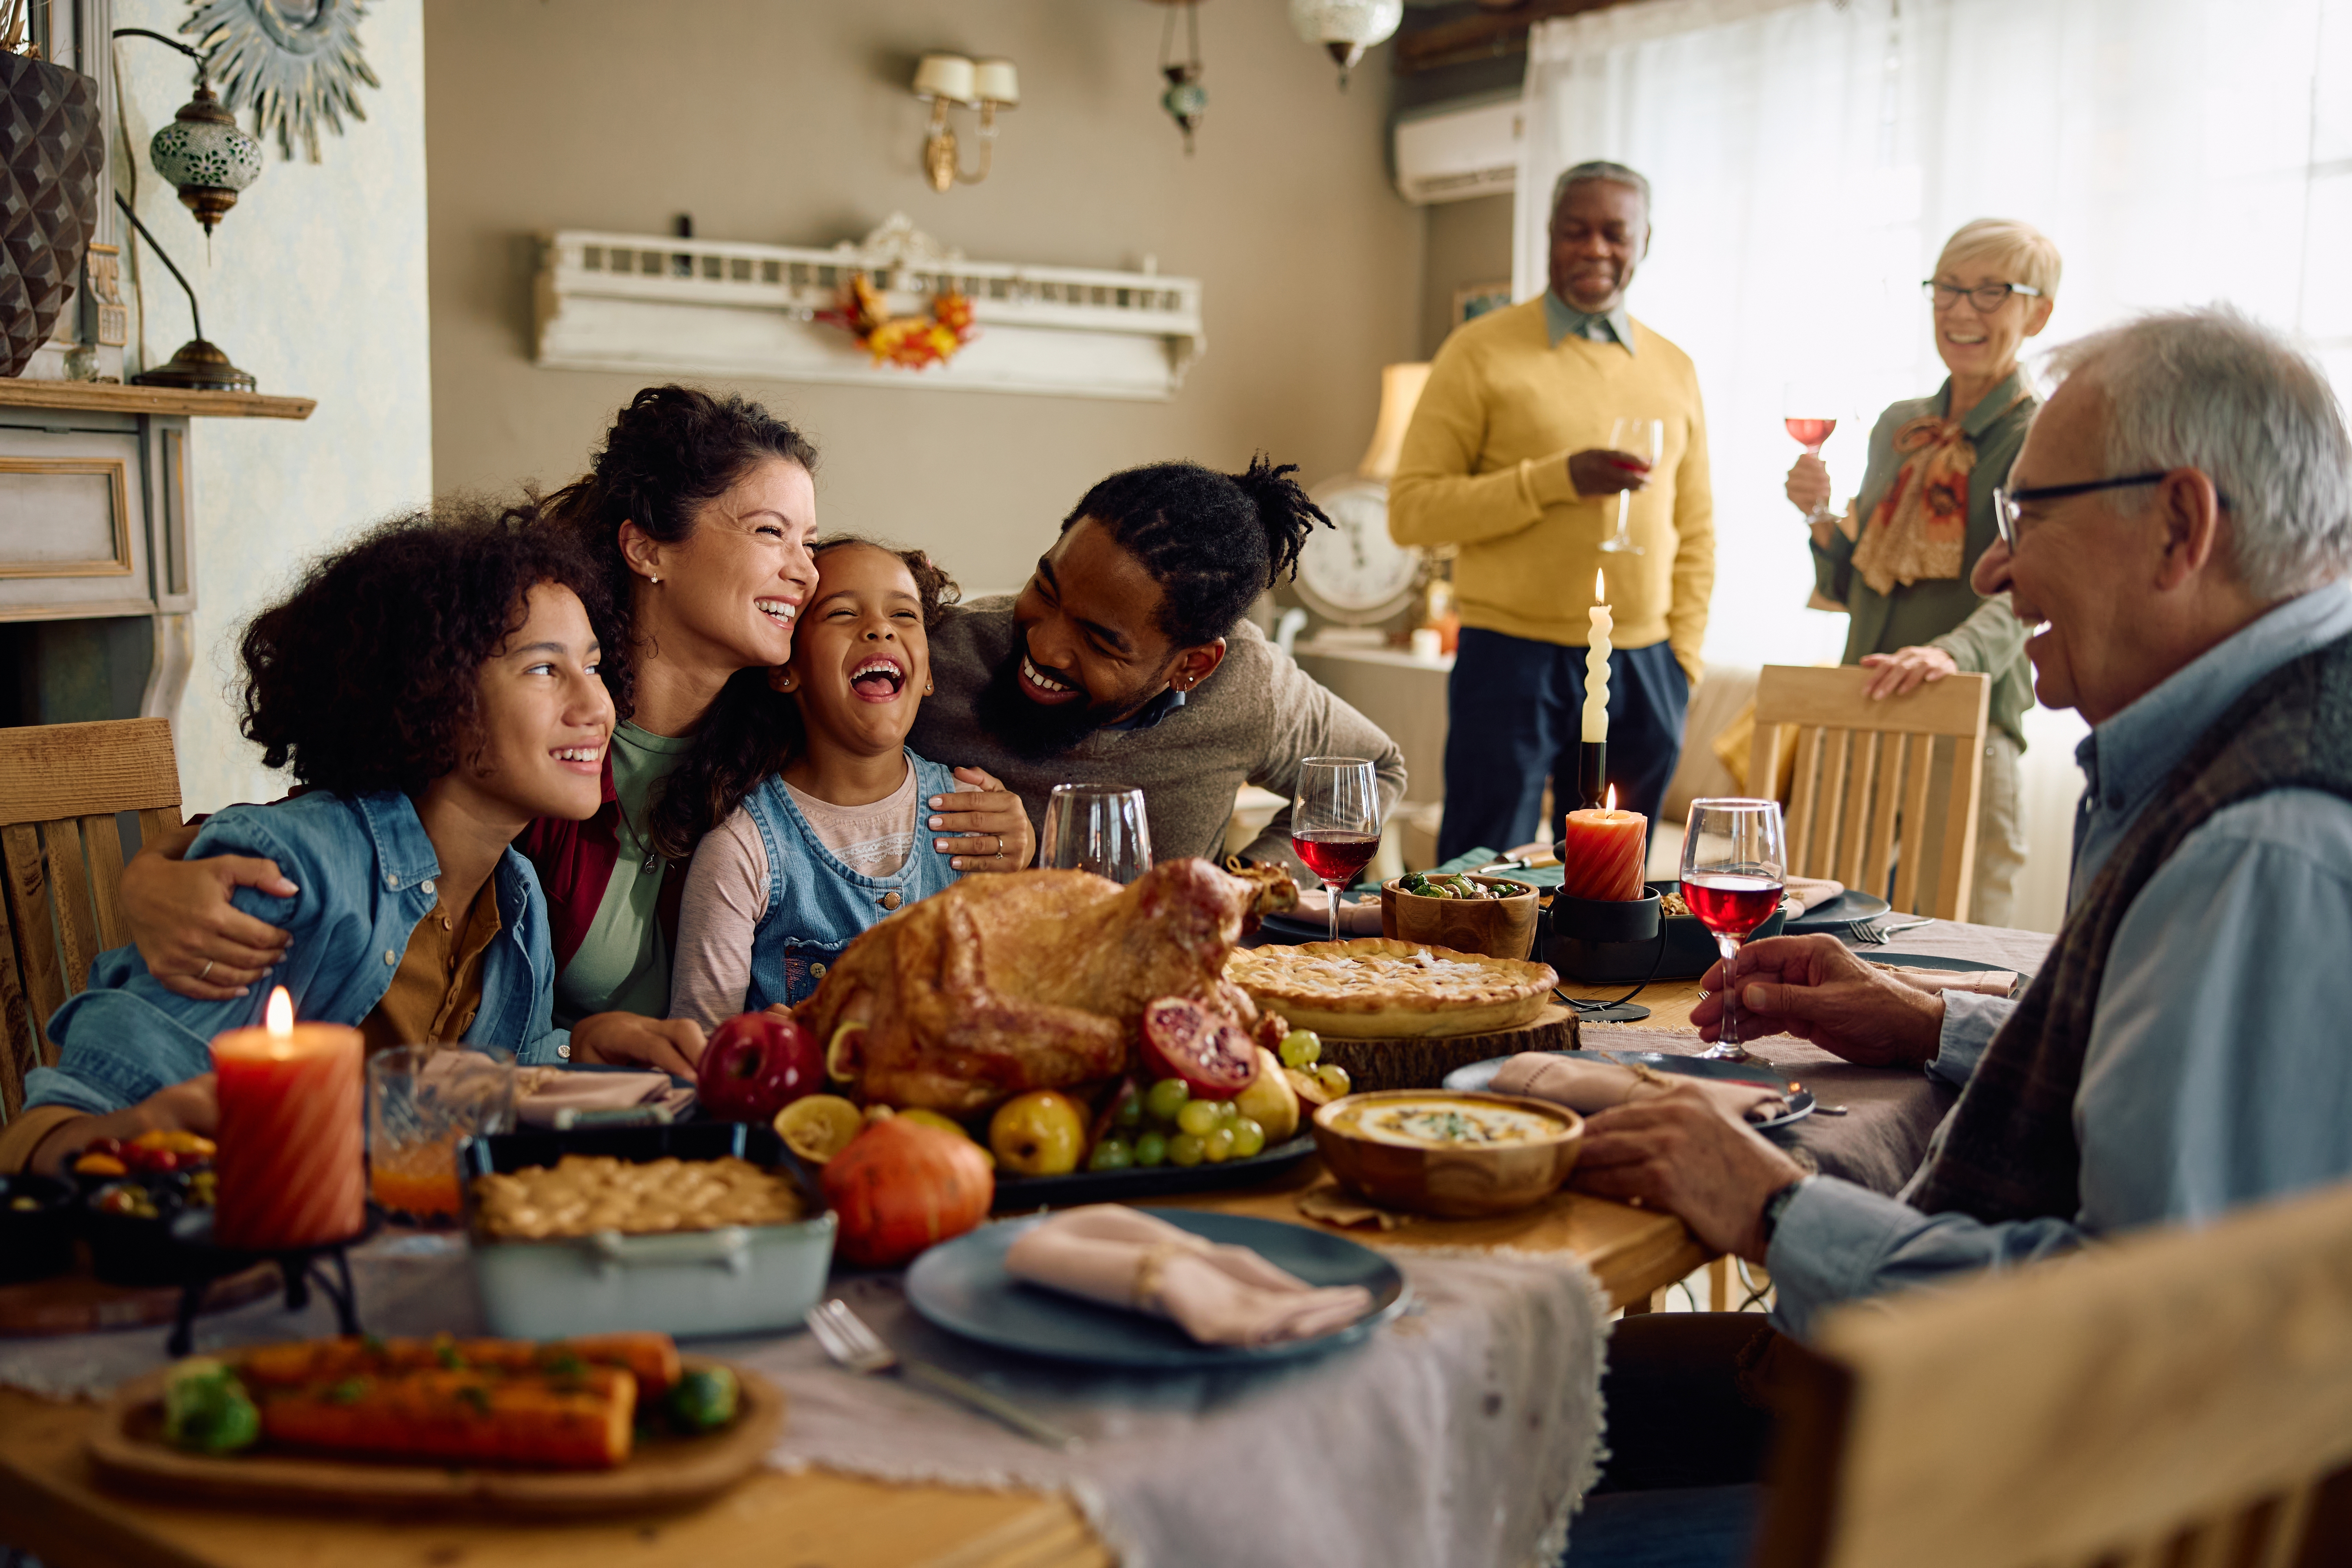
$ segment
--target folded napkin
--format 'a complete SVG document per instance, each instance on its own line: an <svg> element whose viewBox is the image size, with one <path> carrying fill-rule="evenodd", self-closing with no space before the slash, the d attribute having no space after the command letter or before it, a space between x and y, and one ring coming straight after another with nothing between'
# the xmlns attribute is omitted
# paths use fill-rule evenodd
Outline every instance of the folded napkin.
<svg viewBox="0 0 2352 1568"><path fill-rule="evenodd" d="M1504 1063L1490 1084L1491 1092L1544 1100L1586 1114L1620 1105L1676 1093L1699 1095L1733 1121L1763 1121L1786 1114L1789 1105L1780 1089L1770 1085L1662 1073L1649 1068L1549 1053L1530 1052L1516 1055Z"/></svg>
<svg viewBox="0 0 2352 1568"><path fill-rule="evenodd" d="M1254 1346L1321 1335L1345 1327L1371 1310L1371 1293L1361 1286L1313 1288L1245 1247L1215 1244L1137 1209L1100 1204L1061 1212L1024 1233L1007 1250L1003 1266L1013 1277L1102 1303L1171 1319L1202 1344Z"/></svg>
<svg viewBox="0 0 2352 1568"><path fill-rule="evenodd" d="M1381 904L1378 897L1360 902L1350 902L1343 900L1340 906L1339 929L1344 936L1380 936L1382 931ZM1296 910L1292 918L1312 923L1328 921L1330 893L1318 888L1300 891Z"/></svg>
<svg viewBox="0 0 2352 1568"><path fill-rule="evenodd" d="M1999 970L1960 972L1874 963L1871 966L1912 987L1932 993L1956 991L2005 998L2014 990L2020 977L2017 972Z"/></svg>
<svg viewBox="0 0 2352 1568"><path fill-rule="evenodd" d="M694 1102L693 1089L677 1086L666 1072L592 1072L547 1068L524 1068L518 1070L517 1117L522 1125L564 1131L586 1119L591 1124L683 1119Z"/></svg>
<svg viewBox="0 0 2352 1568"><path fill-rule="evenodd" d="M1842 895L1845 889L1843 884L1834 880L1790 877L1785 880L1784 897L1796 906L1790 912L1790 919L1799 918L1808 910L1819 907Z"/></svg>

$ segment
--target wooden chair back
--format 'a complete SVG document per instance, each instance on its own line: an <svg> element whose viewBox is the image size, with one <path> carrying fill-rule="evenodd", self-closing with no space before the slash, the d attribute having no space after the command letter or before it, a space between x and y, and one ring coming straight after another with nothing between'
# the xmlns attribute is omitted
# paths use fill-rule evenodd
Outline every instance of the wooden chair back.
<svg viewBox="0 0 2352 1568"><path fill-rule="evenodd" d="M0 900L0 1117L14 1116L22 1105L24 1074L37 1065L54 1065L56 1054L44 1028L49 1015L84 986L96 954L131 941L119 894L124 848L115 813L136 813L142 841L180 824L181 791L169 725L162 719L135 720L0 729L0 863L5 863L5 898Z"/></svg>
<svg viewBox="0 0 2352 1568"><path fill-rule="evenodd" d="M2203 1229L2168 1229L1957 1288L1843 1310L1824 1321L1787 1402L1754 1563L1762 1568L2307 1568L2352 1561L2352 1183L2242 1212Z"/></svg>
<svg viewBox="0 0 2352 1568"><path fill-rule="evenodd" d="M1895 911L1965 920L1972 890L1978 814L1990 679L1981 674L1955 674L1896 698L1873 700L1864 694L1874 672L1856 667L1820 668L1766 666L1759 676L1749 780L1775 780L1780 765L1781 725L1797 726L1794 779L1786 817L1790 873L1888 896ZM1948 759L1938 764L1937 741L1947 736ZM1931 825L1931 802L1941 808Z"/></svg>

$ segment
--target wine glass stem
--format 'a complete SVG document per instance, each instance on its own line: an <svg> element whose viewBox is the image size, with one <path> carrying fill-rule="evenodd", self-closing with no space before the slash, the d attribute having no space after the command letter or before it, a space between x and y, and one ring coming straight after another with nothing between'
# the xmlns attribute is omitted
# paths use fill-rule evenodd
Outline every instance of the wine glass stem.
<svg viewBox="0 0 2352 1568"><path fill-rule="evenodd" d="M1323 885L1327 891L1329 940L1336 942L1339 940L1338 918L1340 894L1343 889L1325 879Z"/></svg>
<svg viewBox="0 0 2352 1568"><path fill-rule="evenodd" d="M1738 986L1733 975L1733 967L1743 939L1718 934L1717 941L1723 963L1725 978L1723 988L1724 1012L1718 1048L1735 1050L1738 1048L1739 1037L1735 1004Z"/></svg>

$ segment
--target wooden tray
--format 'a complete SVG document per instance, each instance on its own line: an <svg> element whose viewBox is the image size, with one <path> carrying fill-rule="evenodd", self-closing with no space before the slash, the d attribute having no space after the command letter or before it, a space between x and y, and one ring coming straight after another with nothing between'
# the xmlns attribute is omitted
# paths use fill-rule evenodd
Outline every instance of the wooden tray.
<svg viewBox="0 0 2352 1568"><path fill-rule="evenodd" d="M171 1323L175 1320L183 1291L179 1285L139 1288L110 1285L83 1271L21 1284L0 1286L0 1337L62 1335ZM275 1264L266 1263L213 1281L201 1310L205 1314L225 1310L267 1296L281 1287L280 1276Z"/></svg>
<svg viewBox="0 0 2352 1568"><path fill-rule="evenodd" d="M167 1372L155 1373L119 1388L87 1440L88 1454L102 1478L144 1497L163 1493L185 1500L238 1506L264 1504L408 1514L421 1510L547 1518L674 1509L706 1500L760 1467L785 1416L784 1394L763 1378L736 1367L741 1391L739 1418L726 1430L698 1438L658 1438L638 1444L626 1464L601 1470L524 1470L299 1456L264 1449L218 1458L184 1452L161 1440L161 1400ZM719 1363L689 1355L682 1360L688 1370Z"/></svg>
<svg viewBox="0 0 2352 1568"><path fill-rule="evenodd" d="M1579 1027L1575 1010L1553 1002L1530 1023L1510 1030L1443 1037L1364 1038L1322 1035L1322 1060L1333 1062L1349 1071L1354 1090L1364 1091L1397 1089L1437 1089L1447 1073L1472 1063L1524 1051L1555 1051L1578 1049Z"/></svg>

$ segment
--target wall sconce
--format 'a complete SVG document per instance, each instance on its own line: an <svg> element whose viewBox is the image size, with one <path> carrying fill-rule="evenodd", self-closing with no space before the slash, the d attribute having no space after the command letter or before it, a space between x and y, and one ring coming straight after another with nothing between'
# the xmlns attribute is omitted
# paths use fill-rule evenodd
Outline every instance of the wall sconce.
<svg viewBox="0 0 2352 1568"><path fill-rule="evenodd" d="M973 60L956 55L930 54L921 58L914 80L912 92L932 104L923 156L925 173L933 190L944 193L959 181L976 184L985 179L991 168L997 110L1016 107L1019 99L1016 69L1011 61L999 59ZM977 172L968 174L960 169L956 139L948 121L950 104L980 109L981 159Z"/></svg>

